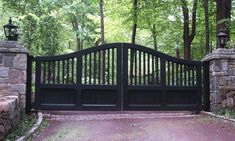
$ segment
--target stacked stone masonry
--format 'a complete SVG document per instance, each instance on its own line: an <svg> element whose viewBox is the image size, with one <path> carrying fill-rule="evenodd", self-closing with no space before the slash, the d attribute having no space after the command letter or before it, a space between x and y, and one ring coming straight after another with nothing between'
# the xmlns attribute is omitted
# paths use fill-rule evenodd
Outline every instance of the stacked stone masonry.
<svg viewBox="0 0 235 141"><path fill-rule="evenodd" d="M26 80L27 60L27 50L21 46L18 42L8 41L0 41L0 140L4 137L6 133L16 125L19 119L19 110L23 111L25 107L26 84Z"/></svg>
<svg viewBox="0 0 235 141"><path fill-rule="evenodd" d="M20 115L19 101L18 96L1 96L0 99L0 141L3 140L7 133L9 132L19 123Z"/></svg>
<svg viewBox="0 0 235 141"><path fill-rule="evenodd" d="M203 60L204 61L209 61L210 67L210 96L211 110L214 111L214 110L223 109L227 108L235 110L235 49L230 49L221 48L214 50L211 54L207 55Z"/></svg>

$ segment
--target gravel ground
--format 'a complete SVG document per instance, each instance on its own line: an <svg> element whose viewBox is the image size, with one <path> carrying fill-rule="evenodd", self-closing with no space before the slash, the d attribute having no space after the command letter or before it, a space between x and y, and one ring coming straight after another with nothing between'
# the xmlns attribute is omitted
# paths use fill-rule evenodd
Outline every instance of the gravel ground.
<svg viewBox="0 0 235 141"><path fill-rule="evenodd" d="M33 141L235 141L235 123L228 121L215 118L205 115L192 115L187 112L46 112L51 114L51 118L48 119L48 127L43 130L40 134L33 139Z"/></svg>

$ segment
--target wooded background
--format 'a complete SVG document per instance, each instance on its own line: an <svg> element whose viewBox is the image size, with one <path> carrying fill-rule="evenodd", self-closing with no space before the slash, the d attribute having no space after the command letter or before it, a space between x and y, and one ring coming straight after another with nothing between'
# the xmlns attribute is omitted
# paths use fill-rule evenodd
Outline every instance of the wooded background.
<svg viewBox="0 0 235 141"><path fill-rule="evenodd" d="M229 0L138 0L48 0L0 0L0 27L8 23L9 17L12 17L14 24L19 25L21 29L21 35L20 40L30 51L31 55L54 55L67 53L107 43L120 42L129 42L139 44L180 58L198 60L202 59L206 54L211 52L217 45L217 41L216 36L220 29L225 29L230 36L230 40L227 47L234 48L235 38L235 1ZM5 40L3 30L0 31L0 37Z"/></svg>

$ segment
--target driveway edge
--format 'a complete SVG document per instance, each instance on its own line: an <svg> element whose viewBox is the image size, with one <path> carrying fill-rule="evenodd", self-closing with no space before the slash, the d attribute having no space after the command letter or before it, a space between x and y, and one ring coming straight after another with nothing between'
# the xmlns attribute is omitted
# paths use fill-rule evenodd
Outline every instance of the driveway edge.
<svg viewBox="0 0 235 141"><path fill-rule="evenodd" d="M40 111L38 114L38 118L37 121L33 126L26 134L27 135L22 136L16 140L14 141L25 141L26 137L27 138L37 131L37 130L41 124L43 120L43 115Z"/></svg>
<svg viewBox="0 0 235 141"><path fill-rule="evenodd" d="M232 119L224 116L218 115L215 114L211 112L201 111L202 114L204 114L218 118L219 118L230 121L235 122L235 119Z"/></svg>

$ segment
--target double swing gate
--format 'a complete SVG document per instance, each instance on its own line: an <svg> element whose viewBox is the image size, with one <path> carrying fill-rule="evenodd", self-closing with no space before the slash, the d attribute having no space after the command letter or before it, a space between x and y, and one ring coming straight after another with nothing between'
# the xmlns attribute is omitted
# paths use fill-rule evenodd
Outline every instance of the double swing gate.
<svg viewBox="0 0 235 141"><path fill-rule="evenodd" d="M200 110L202 107L202 66L200 61L189 61L178 59L145 47L136 44L120 43L113 43L99 46L64 55L49 57L35 57L36 67L35 96L35 109L64 110Z"/></svg>

